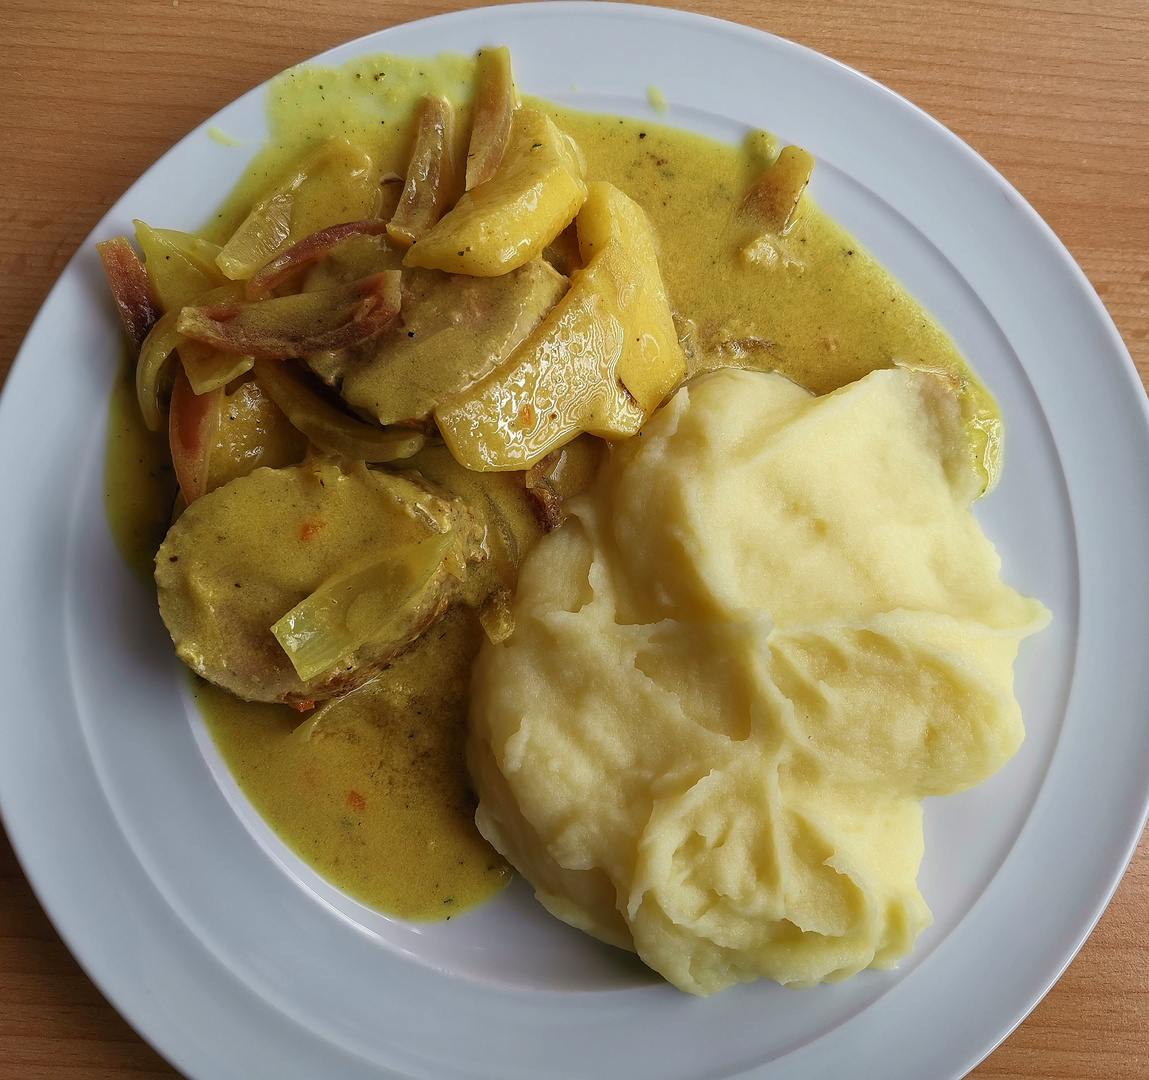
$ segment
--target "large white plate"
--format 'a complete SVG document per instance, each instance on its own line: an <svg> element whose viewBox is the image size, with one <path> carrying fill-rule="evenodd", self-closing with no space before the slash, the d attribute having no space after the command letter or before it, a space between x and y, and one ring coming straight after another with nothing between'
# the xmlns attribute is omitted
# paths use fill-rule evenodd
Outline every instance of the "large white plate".
<svg viewBox="0 0 1149 1080"><path fill-rule="evenodd" d="M921 886L938 919L898 973L866 972L842 985L792 993L763 982L699 1000L672 991L617 955L542 915L521 886L471 914L437 926L406 925L369 912L318 880L269 833L233 786L184 694L182 678L147 591L127 574L112 546L101 501L106 400L118 360L119 332L91 242L128 230L131 218L193 228L225 193L264 131L261 89L243 96L210 122L247 142L239 150L211 140L204 124L157 163L118 202L67 267L29 333L0 402L0 610L5 611L0 668L9 703L0 717L0 806L21 861L57 927L98 985L142 1034L192 1078L649 1078L657 1080L729 1076L903 1080L959 1077L994 1046L1044 993L1082 942L1116 885L1145 819L1149 770L1149 667L1142 658L1149 638L1149 427L1141 384L1102 306L1062 246L1012 188L965 145L903 99L825 57L756 31L679 12L581 2L476 10L398 27L336 49L320 59L334 63L365 52L430 53L509 43L524 90L588 108L651 117L646 88L657 85L670 103L668 121L732 139L754 124L808 147L819 160L813 192L938 315L999 398L1007 424L1006 475L978 512L1003 556L1005 577L1053 609L1052 628L1024 645L1016 670L1030 735L1018 756L990 782L960 797L929 802Z"/></svg>

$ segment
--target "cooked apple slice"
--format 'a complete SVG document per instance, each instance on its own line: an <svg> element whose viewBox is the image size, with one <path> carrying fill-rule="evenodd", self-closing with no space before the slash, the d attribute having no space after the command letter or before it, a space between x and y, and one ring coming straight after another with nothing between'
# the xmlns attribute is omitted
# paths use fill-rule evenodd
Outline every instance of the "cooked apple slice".
<svg viewBox="0 0 1149 1080"><path fill-rule="evenodd" d="M416 117L416 137L403 191L397 207L387 227L387 233L396 243L409 245L426 235L455 198L455 170L452 158L454 122L454 111L450 103L442 97L428 95L421 98Z"/></svg>
<svg viewBox="0 0 1149 1080"><path fill-rule="evenodd" d="M583 431L612 440L632 435L684 373L685 359L676 337L645 214L632 200L607 183L595 183L578 218L578 235L586 267L573 274L568 292L537 329L497 370L436 410L435 419L446 443L461 464L480 471L526 469Z"/></svg>
<svg viewBox="0 0 1149 1080"><path fill-rule="evenodd" d="M492 178L501 162L509 140L513 114L518 103L512 73L509 49L504 46L497 48L487 48L479 51L476 58L476 82L473 110L472 128L468 148L465 187L467 191Z"/></svg>
<svg viewBox="0 0 1149 1080"><path fill-rule="evenodd" d="M800 198L808 183L815 163L813 156L799 146L789 145L781 150L778 157L746 194L740 208L741 214L761 221L772 233L783 234L791 224Z"/></svg>
<svg viewBox="0 0 1149 1080"><path fill-rule="evenodd" d="M459 462L476 471L524 470L584 430L610 439L635 435L645 417L642 410L617 380L616 369L628 332L611 311L611 302L600 292L603 276L575 285L543 325L497 371L437 409L434 416L445 442Z"/></svg>
<svg viewBox="0 0 1149 1080"><path fill-rule="evenodd" d="M404 260L404 265L478 276L495 276L507 273L533 259L568 225L586 198L581 150L545 114L525 107L514 111L510 141L500 164L490 180L463 194L453 209L445 215L431 231L412 245Z"/></svg>
<svg viewBox="0 0 1149 1080"><path fill-rule="evenodd" d="M577 233L581 256L590 276L614 277L617 293L604 283L601 290L609 300L617 297L614 312L628 330L616 371L618 379L648 416L685 375L685 357L679 344L660 270L653 232L643 209L635 202L607 182L591 184L587 201L577 219Z"/></svg>
<svg viewBox="0 0 1149 1080"><path fill-rule="evenodd" d="M373 415L383 424L420 422L428 419L436 406L466 389L494 369L536 328L565 292L568 281L543 260L533 260L508 274L491 278L448 275L435 271L411 271L408 280L412 295L405 299L402 319L380 339L376 352L367 361L348 364L343 377L341 395L353 406Z"/></svg>

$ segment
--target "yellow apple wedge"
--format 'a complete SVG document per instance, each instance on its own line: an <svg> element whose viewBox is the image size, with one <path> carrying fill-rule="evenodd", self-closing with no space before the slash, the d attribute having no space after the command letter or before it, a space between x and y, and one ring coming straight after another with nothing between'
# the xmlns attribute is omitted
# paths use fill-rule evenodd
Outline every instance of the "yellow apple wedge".
<svg viewBox="0 0 1149 1080"><path fill-rule="evenodd" d="M435 227L410 247L403 265L478 276L500 276L534 259L569 224L586 198L582 155L576 145L545 114L526 108L515 109L509 145L493 177L463 194L453 209L441 218Z"/></svg>
<svg viewBox="0 0 1149 1080"><path fill-rule="evenodd" d="M685 359L676 336L657 261L650 227L642 208L608 183L594 183L576 223L587 266L573 274L569 291L537 328L495 371L436 409L435 418L446 444L460 463L477 471L524 470L584 431L610 440L633 435L685 372Z"/></svg>

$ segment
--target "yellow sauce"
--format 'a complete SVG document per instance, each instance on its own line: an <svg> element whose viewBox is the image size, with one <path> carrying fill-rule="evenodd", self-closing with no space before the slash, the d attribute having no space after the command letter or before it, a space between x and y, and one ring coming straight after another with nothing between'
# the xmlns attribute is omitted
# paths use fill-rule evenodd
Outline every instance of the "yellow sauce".
<svg viewBox="0 0 1149 1080"><path fill-rule="evenodd" d="M204 237L222 244L229 238L254 203L274 187L287 166L330 137L343 136L369 153L381 174L405 175L413 136L413 108L423 94L433 93L446 97L456 109L455 137L458 151L463 155L470 127L470 111L474 66L472 58L445 54L433 59L382 56L362 57L336 69L307 65L286 71L272 81L267 99L269 138L231 194L203 230ZM384 205L380 216L388 216L398 198L400 185L387 185L383 194L392 200Z"/></svg>
<svg viewBox="0 0 1149 1080"><path fill-rule="evenodd" d="M216 745L240 787L284 842L322 875L354 897L388 913L411 919L441 919L472 906L503 888L512 871L479 835L473 824L475 802L467 779L464 752L471 663L480 641L476 615L457 606L377 680L304 716L284 706L246 703L199 679L194 692Z"/></svg>
<svg viewBox="0 0 1149 1080"><path fill-rule="evenodd" d="M737 219L736 211L743 195L775 155L774 139L762 132L751 133L743 147L730 147L708 138L650 122L587 114L551 106L549 111L561 128L570 134L586 154L588 177L608 180L644 207L660 244L660 266L691 366L690 375L726 365L781 372L816 394L828 393L876 369L902 365L951 372L963 385L963 411L976 453L983 459L989 485L995 480L1000 450L1000 419L997 407L946 333L902 286L840 226L803 195L794 224L776 241Z"/></svg>
<svg viewBox="0 0 1149 1080"><path fill-rule="evenodd" d="M153 579L155 555L165 535L178 486L166 443L147 430L140 412L136 393L134 363L125 361L113 385L109 401L108 428L104 475L106 512L111 530L123 557L134 572L149 583Z"/></svg>
<svg viewBox="0 0 1149 1080"><path fill-rule="evenodd" d="M743 193L774 157L777 147L765 133L755 133L739 148L645 121L587 115L536 101L575 139L586 155L588 178L609 180L645 207L659 243L662 270L692 374L725 365L778 370L817 393L826 393L880 367L905 364L950 372L960 382L967 429L990 484L996 470L999 420L995 406L943 330L850 236L803 195L795 223L781 239L764 238L734 215ZM202 682L195 691L211 735L242 790L286 843L328 880L369 905L406 918L444 918L499 891L511 871L477 833L462 751L471 663L482 635L476 615L458 607L374 683L305 717L283 706L245 704ZM415 104L423 93L442 93L458 108L456 136L464 151L473 77L472 59L444 55L434 60L364 57L338 70L307 66L274 79L268 101L271 137L229 199L203 230L208 239L225 242L255 201L274 188L287 165L331 135L344 135L373 156L381 174L405 172ZM162 438L148 435L138 416L131 381L119 379L111 399L106 477L109 520L125 558L145 575L169 519L175 487ZM383 217L391 213L401 184L384 184Z"/></svg>

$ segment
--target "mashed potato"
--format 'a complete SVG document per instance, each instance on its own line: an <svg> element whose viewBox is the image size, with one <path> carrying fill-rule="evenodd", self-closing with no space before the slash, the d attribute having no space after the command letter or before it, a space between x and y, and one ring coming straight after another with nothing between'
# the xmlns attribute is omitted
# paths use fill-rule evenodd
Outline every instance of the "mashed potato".
<svg viewBox="0 0 1149 1080"><path fill-rule="evenodd" d="M632 950L680 989L701 995L762 975L794 987L843 978L868 966L888 967L907 952L932 917L915 883L923 848L921 798L964 789L991 774L1015 752L1024 735L1011 672L1018 641L1046 624L1046 609L1001 582L999 559L968 508L979 490L951 388L935 376L886 369L818 399L778 375L726 369L690 382L635 438L618 447L594 489L571 505L572 517L533 552L522 569L511 639L484 648L476 667L470 764L480 798L478 828L521 871L551 913L603 940Z"/></svg>

